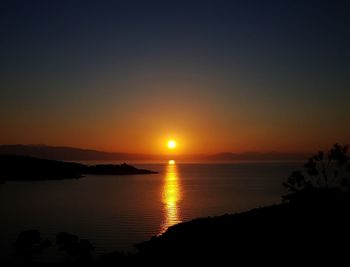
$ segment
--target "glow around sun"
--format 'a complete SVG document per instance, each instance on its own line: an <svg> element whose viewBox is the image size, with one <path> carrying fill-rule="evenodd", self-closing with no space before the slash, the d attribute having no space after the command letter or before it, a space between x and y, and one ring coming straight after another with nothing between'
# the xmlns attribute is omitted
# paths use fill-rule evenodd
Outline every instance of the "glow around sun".
<svg viewBox="0 0 350 267"><path fill-rule="evenodd" d="M170 149L175 149L177 145L175 140L169 140L167 144L167 147Z"/></svg>

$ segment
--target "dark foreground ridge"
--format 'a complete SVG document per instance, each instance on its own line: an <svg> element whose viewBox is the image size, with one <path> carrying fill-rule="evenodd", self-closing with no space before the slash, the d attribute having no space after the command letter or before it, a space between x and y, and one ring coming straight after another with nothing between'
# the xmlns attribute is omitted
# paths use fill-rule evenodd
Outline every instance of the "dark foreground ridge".
<svg viewBox="0 0 350 267"><path fill-rule="evenodd" d="M83 164L71 162L65 162L24 156L10 155L0 155L0 180L45 180L66 179L81 178L85 174L117 175L149 174L157 173L153 171L142 169L138 169L125 163L120 165L106 164L102 164L91 166Z"/></svg>
<svg viewBox="0 0 350 267"><path fill-rule="evenodd" d="M322 258L340 258L348 253L348 245L342 245L347 243L350 237L350 200L349 194L341 196L331 196L332 200L328 201L322 200L306 203L287 203L253 210L239 214L225 215L217 217L196 219L189 222L179 224L169 228L167 232L162 235L137 245L138 253L133 256L132 260L143 262L160 262L165 259L170 259L177 262L185 262L187 258L203 263L208 261L225 262L246 262L263 261L267 262L278 261L282 258L292 261L301 262L305 259Z"/></svg>

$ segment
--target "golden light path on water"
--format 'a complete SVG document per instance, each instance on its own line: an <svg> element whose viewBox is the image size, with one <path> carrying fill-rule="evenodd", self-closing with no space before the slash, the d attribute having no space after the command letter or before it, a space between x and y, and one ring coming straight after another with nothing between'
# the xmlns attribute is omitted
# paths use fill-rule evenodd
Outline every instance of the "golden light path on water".
<svg viewBox="0 0 350 267"><path fill-rule="evenodd" d="M164 218L162 225L161 224L160 234L164 233L169 227L182 221L181 219L179 202L181 201L181 187L177 170L176 164L174 160L169 160L169 161L166 167L166 171L163 184L162 194L162 198Z"/></svg>

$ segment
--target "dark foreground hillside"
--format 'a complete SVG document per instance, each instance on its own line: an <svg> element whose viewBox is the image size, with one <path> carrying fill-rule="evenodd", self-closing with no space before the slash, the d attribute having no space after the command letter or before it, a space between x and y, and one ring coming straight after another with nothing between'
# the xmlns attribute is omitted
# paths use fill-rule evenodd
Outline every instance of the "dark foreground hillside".
<svg viewBox="0 0 350 267"><path fill-rule="evenodd" d="M162 235L137 245L138 251L134 256L124 256L118 253L110 254L103 257L99 263L109 264L118 263L130 264L135 263L176 263L181 264L191 261L197 264L201 263L214 262L222 266L229 266L235 263L252 263L257 262L284 264L292 262L301 264L306 261L318 262L326 260L336 261L348 258L350 234L350 203L348 194L331 194L307 203L291 203L256 209L243 213L231 215L225 215L217 217L196 219L186 223L182 223L169 228L167 232Z"/></svg>

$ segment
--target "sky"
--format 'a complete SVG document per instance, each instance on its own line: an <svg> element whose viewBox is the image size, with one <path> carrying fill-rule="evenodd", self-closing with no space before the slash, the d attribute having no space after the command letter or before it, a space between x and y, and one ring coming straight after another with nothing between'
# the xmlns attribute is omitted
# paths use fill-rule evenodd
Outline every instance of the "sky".
<svg viewBox="0 0 350 267"><path fill-rule="evenodd" d="M303 152L327 148L335 142L350 143L350 63L350 7L347 1L260 1L256 0L232 1L225 0L127 1L23 1L0 1L0 144L43 144L135 153L162 153L169 138L177 140L177 153L203 153L259 151L278 151Z"/></svg>

